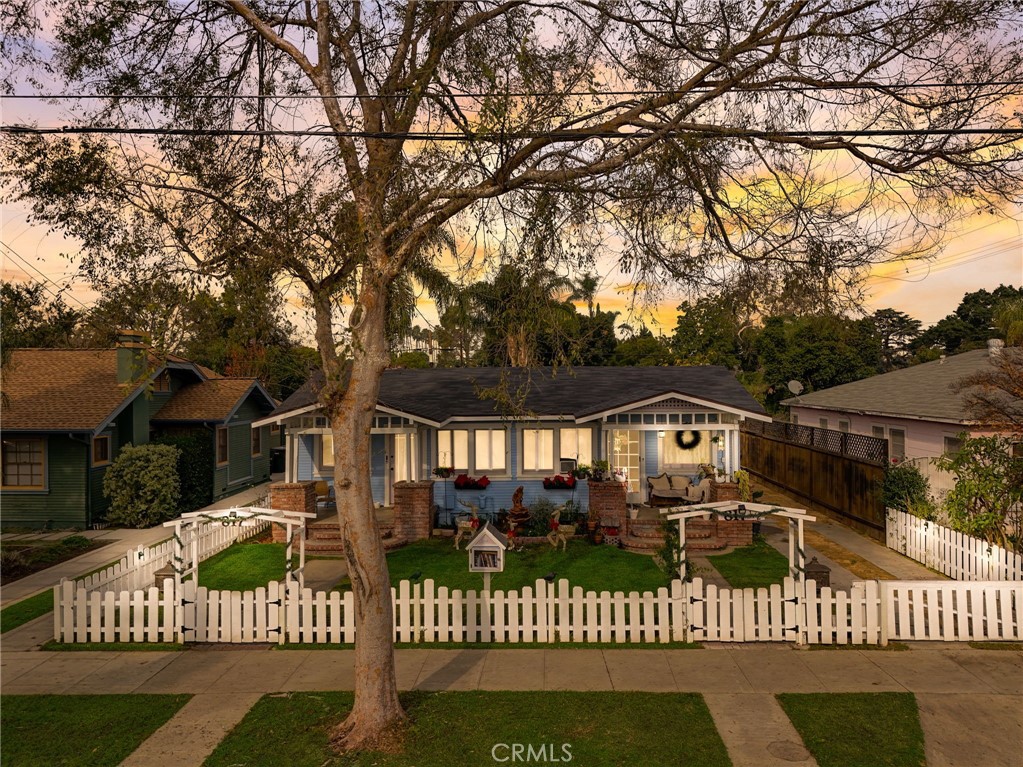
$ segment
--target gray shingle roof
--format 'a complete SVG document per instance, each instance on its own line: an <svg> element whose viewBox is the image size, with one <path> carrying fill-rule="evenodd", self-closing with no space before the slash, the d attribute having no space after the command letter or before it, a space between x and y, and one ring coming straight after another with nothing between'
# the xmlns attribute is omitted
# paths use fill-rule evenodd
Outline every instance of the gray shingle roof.
<svg viewBox="0 0 1023 767"><path fill-rule="evenodd" d="M764 415L765 411L726 368L713 366L686 367L578 367L553 371L549 368L529 369L499 368L391 369L384 371L378 401L380 405L437 423L453 418L489 418L503 415L499 405L493 398L481 398L481 391L495 388L507 379L509 392L524 391L523 410L537 416L561 416L581 418L672 393L686 395L753 414ZM273 412L274 417L315 404L323 373L317 373Z"/></svg>
<svg viewBox="0 0 1023 767"><path fill-rule="evenodd" d="M960 423L970 422L971 418L964 405L962 395L953 392L951 385L967 376L990 368L990 358L987 349L979 349L846 384L784 400L781 404L853 412L874 413Z"/></svg>

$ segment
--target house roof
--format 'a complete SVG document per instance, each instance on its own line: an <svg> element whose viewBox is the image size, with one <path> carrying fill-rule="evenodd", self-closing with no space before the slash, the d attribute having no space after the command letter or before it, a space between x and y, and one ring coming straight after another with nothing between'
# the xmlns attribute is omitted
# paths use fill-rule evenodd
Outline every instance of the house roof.
<svg viewBox="0 0 1023 767"><path fill-rule="evenodd" d="M952 391L952 385L965 377L988 369L991 363L988 349L978 349L845 384L783 400L782 404L792 406L960 423L972 421L961 394Z"/></svg>
<svg viewBox="0 0 1023 767"><path fill-rule="evenodd" d="M73 349L15 349L3 371L2 390L6 396L0 426L7 431L51 431L96 432L145 388L145 382L118 383L117 348L77 348ZM170 356L165 360L149 354L150 379L167 366L191 370L198 378L214 376L211 380L187 386L177 392L158 413L160 420L223 420L223 417L201 418L175 417L176 412L191 414L222 413L229 414L252 387L257 387L272 408L275 402L254 379L225 379L203 367L176 356ZM222 406L227 399L232 401L225 411ZM176 402L181 394L186 394L182 402ZM207 389L202 384L216 384ZM219 386L223 380L231 383Z"/></svg>
<svg viewBox="0 0 1023 767"><path fill-rule="evenodd" d="M497 418L504 415L493 396L481 397L482 392L498 387L506 380L509 393L524 392L522 410L537 416L559 416L581 420L602 413L674 394L691 397L753 415L764 415L765 411L726 368L713 366L686 367L592 367L523 369L496 368L387 369L382 378L377 405L435 423L443 423L452 419ZM324 377L318 372L274 411L275 417L315 405Z"/></svg>
<svg viewBox="0 0 1023 767"><path fill-rule="evenodd" d="M251 378L233 378L221 377L187 385L176 392L170 399L153 417L153 421L226 421L251 391L255 390L264 398L270 410L277 404L257 381Z"/></svg>
<svg viewBox="0 0 1023 767"><path fill-rule="evenodd" d="M6 430L95 430L116 409L137 390L137 386L118 383L116 349L14 349L3 373L3 392L8 397L3 409L2 427Z"/></svg>

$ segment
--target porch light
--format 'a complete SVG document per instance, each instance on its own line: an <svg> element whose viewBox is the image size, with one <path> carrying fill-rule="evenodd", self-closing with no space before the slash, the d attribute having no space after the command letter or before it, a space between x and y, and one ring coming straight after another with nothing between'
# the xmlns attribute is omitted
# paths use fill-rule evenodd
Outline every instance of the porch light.
<svg viewBox="0 0 1023 767"><path fill-rule="evenodd" d="M663 439L665 435L665 431L661 430L659 430L658 433L658 438L659 438Z"/></svg>

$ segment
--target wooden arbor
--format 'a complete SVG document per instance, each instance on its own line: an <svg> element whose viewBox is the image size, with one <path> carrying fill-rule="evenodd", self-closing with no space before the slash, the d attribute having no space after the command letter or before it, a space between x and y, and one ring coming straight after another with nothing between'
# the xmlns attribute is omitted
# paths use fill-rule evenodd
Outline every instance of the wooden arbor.
<svg viewBox="0 0 1023 767"><path fill-rule="evenodd" d="M181 594L182 581L190 574L198 587L199 543L196 533L201 525L218 524L224 526L254 527L266 521L284 527L286 532L286 587L296 583L300 590L304 585L306 519L315 519L315 513L253 507L235 508L185 513L178 518L164 523L164 527L173 527L174 552L172 562L174 573L175 593ZM296 536L299 542L299 567L293 571L291 564Z"/></svg>
<svg viewBox="0 0 1023 767"><path fill-rule="evenodd" d="M800 582L804 579L806 560L804 544L804 521L815 521L816 517L808 515L805 509L790 508L750 502L722 501L699 505L699 508L675 507L661 510L668 520L679 521L679 574L682 581L686 579L687 565L686 542L686 520L693 518L719 515L728 520L754 520L769 516L775 516L785 518L788 524L788 552L789 574L795 581Z"/></svg>

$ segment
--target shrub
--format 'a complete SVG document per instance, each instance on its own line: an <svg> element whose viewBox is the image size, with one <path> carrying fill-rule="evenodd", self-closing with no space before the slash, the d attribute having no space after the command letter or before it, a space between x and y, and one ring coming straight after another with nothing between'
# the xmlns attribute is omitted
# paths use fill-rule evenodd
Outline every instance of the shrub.
<svg viewBox="0 0 1023 767"><path fill-rule="evenodd" d="M933 512L933 505L930 500L929 491L929 481L914 464L904 462L887 467L880 489L880 495L885 507L911 513L920 516L927 516Z"/></svg>
<svg viewBox="0 0 1023 767"><path fill-rule="evenodd" d="M214 457L212 441L207 432L191 432L182 434L164 435L153 440L154 444L172 445L180 451L177 467L181 491L180 510L183 513L197 510L211 504L214 472Z"/></svg>
<svg viewBox="0 0 1023 767"><path fill-rule="evenodd" d="M175 447L169 445L150 444L138 446L129 445L123 448L106 473L103 485L104 495L111 500L107 518L110 522L131 527L149 527L174 517L178 511L181 494L177 467L180 451Z"/></svg>
<svg viewBox="0 0 1023 767"><path fill-rule="evenodd" d="M65 538L60 541L60 545L61 545L68 549L73 550L88 548L91 544L88 538L80 535L73 535Z"/></svg>
<svg viewBox="0 0 1023 767"><path fill-rule="evenodd" d="M547 497L541 497L536 499L530 504L529 511L529 521L523 527L523 536L545 536L549 533L551 516L556 506Z"/></svg>
<svg viewBox="0 0 1023 767"><path fill-rule="evenodd" d="M20 576L25 573L28 567L28 563L23 551L16 549L2 548L0 551L0 575L5 579L12 579Z"/></svg>

